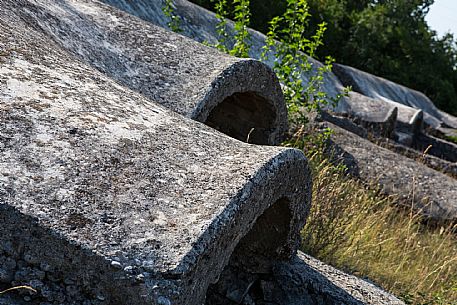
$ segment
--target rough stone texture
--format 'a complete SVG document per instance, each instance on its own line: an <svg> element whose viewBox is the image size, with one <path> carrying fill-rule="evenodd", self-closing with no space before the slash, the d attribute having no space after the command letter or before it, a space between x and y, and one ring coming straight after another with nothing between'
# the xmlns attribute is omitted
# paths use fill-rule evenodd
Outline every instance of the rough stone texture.
<svg viewBox="0 0 457 305"><path fill-rule="evenodd" d="M370 304L382 305L405 304L396 298L373 284L351 275L346 274L311 257L299 251L297 255L288 262L277 262L273 268L273 274L247 274L232 265L224 270L221 276L224 280L224 285L217 285L209 287L212 292L207 301L206 305L227 305L244 304L267 305L304 305L313 304L332 305L336 304L355 305Z"/></svg>
<svg viewBox="0 0 457 305"><path fill-rule="evenodd" d="M374 99L356 92L350 92L348 102L348 110L344 113L357 120L365 127L373 127L378 125L376 129L385 130L384 135L390 137L396 133L398 139L398 133L403 133L410 137L410 146L414 138L422 132L424 127L424 116L428 125L437 128L440 126L440 121L419 109L413 108L400 103L385 99Z"/></svg>
<svg viewBox="0 0 457 305"><path fill-rule="evenodd" d="M443 124L457 127L457 118L451 116L438 110L426 96L421 93L375 76L343 65L335 65L335 71L341 79L343 83L332 73L325 75L323 90L331 96L335 96L342 91L343 85L352 85L354 90L363 93L351 92L348 98L343 98L337 107L328 109L340 113L345 113L359 120L363 125L385 136L396 138L401 143L407 145L413 145L416 136L422 124L422 120L413 120L422 117L429 126L450 134L446 129L442 128ZM200 42L217 43L217 34L215 25L218 21L213 13L185 0L175 0L175 13L180 16L182 33L187 36ZM167 27L168 18L162 13L163 1L152 1L138 0L134 1L118 0L102 0L107 3L162 27ZM265 36L257 31L250 30L252 47L249 55L254 58L260 58L261 50L265 40ZM316 68L322 64L311 59ZM397 116L394 123L394 112L393 108L397 108ZM266 64L273 66L273 56ZM307 82L309 75L303 75L303 80ZM394 134L392 129L394 124L397 130ZM244 137L249 129L245 128ZM229 29L233 25L228 22Z"/></svg>
<svg viewBox="0 0 457 305"><path fill-rule="evenodd" d="M278 144L287 127L287 113L279 83L275 75L266 65L251 59L239 59L224 54L216 50L125 13L111 6L92 0L36 0L24 1L6 1L11 8L33 28L47 35L61 46L92 66L129 88L183 115L208 124L240 140L246 141L249 136L250 143L265 144ZM149 1L154 7L157 1Z"/></svg>
<svg viewBox="0 0 457 305"><path fill-rule="evenodd" d="M395 106L388 103L380 102L355 92L349 92L348 107L347 113L341 113L350 118L357 124L362 126L377 134L389 138L393 137L397 125L398 111L398 107Z"/></svg>
<svg viewBox="0 0 457 305"><path fill-rule="evenodd" d="M346 274L311 257L299 251L296 257L289 262L285 263L279 263L276 267L275 279L281 285L281 289L288 298L282 301L281 305L329 304L327 305L340 304L353 305L370 304L384 305L404 304L403 302L373 284L351 275Z"/></svg>
<svg viewBox="0 0 457 305"><path fill-rule="evenodd" d="M300 253L295 257L300 231L309 209L311 181L306 159L300 151L271 147L260 147L242 143L181 115L202 121L244 141L246 131L232 133L234 125L227 126L224 117L240 119L245 123L251 119L249 112L276 118L267 140L248 130L253 142L275 142L282 126L279 119L282 105L267 111L266 100L275 107L279 103L277 83L269 69L255 61L233 59L133 18L95 1L58 0L0 1L0 224L0 290L15 285L27 284L35 288L38 294L22 291L0 296L0 304L19 305L81 304L85 305L128 304L204 304L218 304L217 286L236 285L226 296L234 303L261 290L265 301L250 304L325 304L397 304L398 300L370 284L340 272ZM246 99L253 101L254 106L237 110ZM230 270L238 271L232 283ZM157 6L158 1L150 1L148 8ZM224 107L224 101L236 108Z"/></svg>
<svg viewBox="0 0 457 305"><path fill-rule="evenodd" d="M1 1L0 7L0 224L0 289L17 284L29 284L40 292L33 296L23 295L13 305L26 301L31 304L200 304L204 301L207 287L216 280L236 247L243 254L251 269L268 269L271 259L286 259L294 253L299 243L299 231L304 222L310 202L310 178L305 157L298 150L256 146L240 142L200 123L184 118L118 83L61 49L44 34L16 14L16 8L22 15L30 3L25 1ZM265 238L251 241L248 246L237 246L250 230L258 231L262 227ZM260 216L267 221L255 222ZM32 5L29 14L36 12ZM267 217L279 213L281 217Z"/></svg>
<svg viewBox="0 0 457 305"><path fill-rule="evenodd" d="M380 102L368 97L353 91L349 93L349 108L347 112L349 114L359 118L368 122L375 122L375 123L388 121L394 109L398 107L395 105L385 102Z"/></svg>
<svg viewBox="0 0 457 305"><path fill-rule="evenodd" d="M201 42L207 42L214 45L218 40L218 36L215 25L219 22L214 13L207 10L186 0L174 0L176 14L181 17L181 22L180 27L182 30L182 34L195 40ZM162 12L164 1L137 0L133 1L123 0L101 0L104 2L110 4L138 17L150 22L166 28L169 20ZM333 73L329 73L324 76L323 90L331 97L335 97L343 91L343 86L338 79ZM250 57L260 59L262 51L262 48L265 44L265 35L257 31L250 29L251 39L251 48L249 52ZM347 105L344 97L335 110L341 111L345 111ZM315 69L322 66L322 63L314 59L310 59ZM271 67L274 62L274 55L270 54L270 58L267 64ZM307 83L310 75L306 74L302 74L304 82ZM233 25L229 20L228 24L229 32Z"/></svg>
<svg viewBox="0 0 457 305"><path fill-rule="evenodd" d="M374 142L376 144L394 151L403 155L411 159L418 160L430 167L436 170L444 173L452 177L457 178L457 163L444 160L443 159L429 154L429 149L426 154L424 154L425 148L422 152L397 143L389 139L384 138L384 139L377 138Z"/></svg>
<svg viewBox="0 0 457 305"><path fill-rule="evenodd" d="M410 107L423 110L425 114L424 119L428 124L435 128L448 126L457 129L457 118L450 115L437 109L429 98L422 93L408 88L390 81L383 78L372 75L354 68L339 64L335 64L333 70L340 80L346 86L352 86L353 90L374 99L400 103Z"/></svg>
<svg viewBox="0 0 457 305"><path fill-rule="evenodd" d="M350 172L355 174L367 182L377 181L386 193L399 196L405 202L414 202L415 209L423 211L426 216L436 220L457 219L457 180L430 168L416 161L376 145L367 140L330 123L326 123L334 130L332 139L342 151L336 150L336 157L341 159L349 168Z"/></svg>

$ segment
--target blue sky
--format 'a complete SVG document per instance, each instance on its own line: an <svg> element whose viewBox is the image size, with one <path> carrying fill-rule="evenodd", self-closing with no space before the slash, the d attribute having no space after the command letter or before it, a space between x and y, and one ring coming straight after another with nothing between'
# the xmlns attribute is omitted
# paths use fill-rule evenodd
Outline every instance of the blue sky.
<svg viewBox="0 0 457 305"><path fill-rule="evenodd" d="M426 18L426 20L430 27L437 32L440 37L447 32L450 32L454 34L454 38L457 38L457 0L435 0L435 3L431 7L429 12Z"/></svg>

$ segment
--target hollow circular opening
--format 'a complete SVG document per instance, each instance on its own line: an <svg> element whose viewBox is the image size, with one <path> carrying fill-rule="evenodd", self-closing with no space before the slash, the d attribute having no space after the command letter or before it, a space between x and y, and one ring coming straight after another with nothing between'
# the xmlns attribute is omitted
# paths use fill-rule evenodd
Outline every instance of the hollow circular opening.
<svg viewBox="0 0 457 305"><path fill-rule="evenodd" d="M262 214L257 220L253 227L239 242L231 256L228 264L224 269L217 282L209 286L206 297L206 305L251 304L250 301L256 301L252 304L261 304L267 299L268 289L270 289L263 284L268 282L271 278L273 262L285 258L284 251L288 244L291 216L291 212L289 208L289 202L285 197L277 201Z"/></svg>
<svg viewBox="0 0 457 305"><path fill-rule="evenodd" d="M270 144L270 136L275 131L276 113L272 103L266 99L253 92L244 92L240 93L236 93L226 98L211 111L205 123L205 124L241 141L255 144L266 145Z"/></svg>

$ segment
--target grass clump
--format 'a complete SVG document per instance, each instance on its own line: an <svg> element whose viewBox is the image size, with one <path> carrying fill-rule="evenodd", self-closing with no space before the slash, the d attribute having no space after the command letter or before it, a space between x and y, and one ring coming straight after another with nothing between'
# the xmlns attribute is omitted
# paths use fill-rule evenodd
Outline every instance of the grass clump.
<svg viewBox="0 0 457 305"><path fill-rule="evenodd" d="M374 188L368 188L356 180L344 175L344 167L337 167L322 155L324 140L321 135L311 140L297 137L287 144L313 153L309 156L313 174L313 205L307 223L302 232L303 240L303 251L331 265L364 278L368 278L400 298L408 304L457 304L457 225L438 226L427 223L417 211L400 208L396 198L384 196Z"/></svg>

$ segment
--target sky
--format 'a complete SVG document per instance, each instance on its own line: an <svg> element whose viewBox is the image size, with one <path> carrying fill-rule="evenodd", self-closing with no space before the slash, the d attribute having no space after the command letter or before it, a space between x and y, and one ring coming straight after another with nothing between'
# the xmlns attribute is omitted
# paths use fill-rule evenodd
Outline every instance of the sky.
<svg viewBox="0 0 457 305"><path fill-rule="evenodd" d="M457 0L435 0L435 3L431 7L426 19L427 22L430 27L437 32L439 37L443 36L447 32L453 33L455 38L457 38Z"/></svg>

